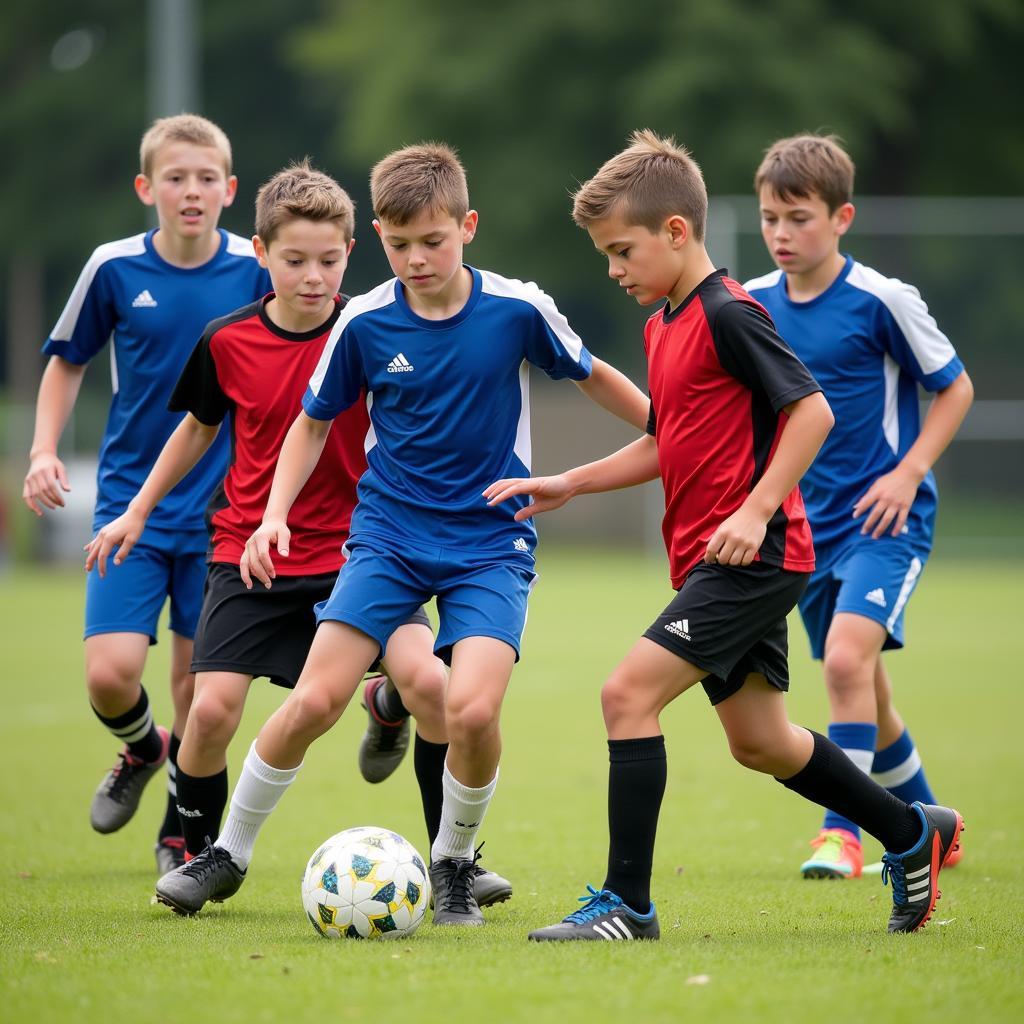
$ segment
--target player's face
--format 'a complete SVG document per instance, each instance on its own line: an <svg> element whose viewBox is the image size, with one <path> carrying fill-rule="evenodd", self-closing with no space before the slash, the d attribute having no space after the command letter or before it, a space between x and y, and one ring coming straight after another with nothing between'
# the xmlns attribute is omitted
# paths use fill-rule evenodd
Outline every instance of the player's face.
<svg viewBox="0 0 1024 1024"><path fill-rule="evenodd" d="M595 246L608 260L608 275L641 305L651 304L672 295L684 269L683 243L687 229L685 221L680 217L670 218L662 228L655 232L650 231L647 227L630 223L618 212L591 224L586 228Z"/></svg>
<svg viewBox="0 0 1024 1024"><path fill-rule="evenodd" d="M786 273L799 276L810 275L837 255L839 239L847 231L853 215L853 205L845 204L830 214L827 203L816 195L808 197L795 197L785 200L765 186L760 194L761 231L764 242L777 266Z"/></svg>
<svg viewBox="0 0 1024 1024"><path fill-rule="evenodd" d="M353 242L346 239L341 228L334 222L297 219L282 224L267 247L258 236L254 238L254 247L261 264L269 270L275 292L274 308L270 313L275 322L285 329L299 333L315 329L325 322L332 310L334 298L339 292Z"/></svg>
<svg viewBox="0 0 1024 1024"><path fill-rule="evenodd" d="M463 249L474 237L477 225L477 212L471 210L462 221L442 212L423 211L408 223L399 226L379 219L373 222L382 242L386 256L394 273L408 290L411 299L430 305L443 304L458 282L463 258Z"/></svg>
<svg viewBox="0 0 1024 1024"><path fill-rule="evenodd" d="M233 202L237 186L236 177L226 175L223 157L216 148L184 142L169 142L158 150L150 176L140 175L136 178L136 191L144 204L156 206L161 229L185 239L201 237L212 233L216 228L222 209Z"/></svg>

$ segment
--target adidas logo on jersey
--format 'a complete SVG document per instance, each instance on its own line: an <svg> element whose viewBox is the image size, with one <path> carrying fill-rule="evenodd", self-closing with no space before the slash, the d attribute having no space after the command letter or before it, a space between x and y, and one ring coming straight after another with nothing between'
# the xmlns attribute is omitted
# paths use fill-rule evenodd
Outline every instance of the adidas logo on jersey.
<svg viewBox="0 0 1024 1024"><path fill-rule="evenodd" d="M526 540L521 537L517 537L512 544L516 551L529 552L529 546Z"/></svg>
<svg viewBox="0 0 1024 1024"><path fill-rule="evenodd" d="M688 619L682 619L668 624L664 627L667 631L684 639L690 640L689 626Z"/></svg>
<svg viewBox="0 0 1024 1024"><path fill-rule="evenodd" d="M886 597L882 588L877 588L868 592L865 596L865 600L883 608L887 607Z"/></svg>
<svg viewBox="0 0 1024 1024"><path fill-rule="evenodd" d="M404 355L400 352L390 361L386 369L390 373L410 372L414 370L414 366L410 364Z"/></svg>
<svg viewBox="0 0 1024 1024"><path fill-rule="evenodd" d="M146 308L155 307L159 304L152 296L148 289L144 289L133 299L132 306L136 308Z"/></svg>

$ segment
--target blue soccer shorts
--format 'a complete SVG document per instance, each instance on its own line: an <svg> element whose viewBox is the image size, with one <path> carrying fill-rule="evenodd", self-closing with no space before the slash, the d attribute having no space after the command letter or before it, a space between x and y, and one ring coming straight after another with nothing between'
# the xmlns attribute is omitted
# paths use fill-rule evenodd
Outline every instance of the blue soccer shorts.
<svg viewBox="0 0 1024 1024"><path fill-rule="evenodd" d="M101 578L95 566L87 575L84 637L121 631L149 635L151 644L155 644L158 620L166 598L170 598L170 630L190 640L194 638L199 619L207 570L206 558L208 537L205 531L171 531L146 528L127 558L118 566L108 559L106 576Z"/></svg>
<svg viewBox="0 0 1024 1024"><path fill-rule="evenodd" d="M436 595L439 623L434 651L449 665L453 646L464 638L490 636L511 646L519 659L521 637L526 624L528 596L537 578L531 554L508 556L491 552L483 553L417 543L414 551L408 543L363 535L349 540L346 560L330 597L316 606L317 622L339 620L374 638L383 652L392 633L420 607Z"/></svg>
<svg viewBox="0 0 1024 1024"><path fill-rule="evenodd" d="M853 613L880 623L888 633L882 650L903 648L904 644L904 615L906 606L919 580L929 554L929 548L906 538L885 535L877 539L867 536L859 537L845 548L837 559L815 572L799 603L799 610L809 637L813 657L820 660L824 655L826 636L836 613Z"/></svg>

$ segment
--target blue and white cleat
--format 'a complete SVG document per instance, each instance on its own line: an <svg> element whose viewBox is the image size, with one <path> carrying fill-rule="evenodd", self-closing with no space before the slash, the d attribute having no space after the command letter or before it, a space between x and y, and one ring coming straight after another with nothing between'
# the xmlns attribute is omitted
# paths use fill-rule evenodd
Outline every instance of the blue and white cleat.
<svg viewBox="0 0 1024 1024"><path fill-rule="evenodd" d="M609 890L598 891L588 884L587 889L590 895L581 897L579 901L584 905L557 924L530 932L528 938L532 941L613 941L656 940L660 938L660 930L654 903L646 914L639 914L626 905L619 896Z"/></svg>

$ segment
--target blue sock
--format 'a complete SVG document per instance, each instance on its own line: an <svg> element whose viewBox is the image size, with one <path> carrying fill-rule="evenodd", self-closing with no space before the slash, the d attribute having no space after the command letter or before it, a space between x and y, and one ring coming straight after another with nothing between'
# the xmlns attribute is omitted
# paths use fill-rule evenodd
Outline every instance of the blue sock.
<svg viewBox="0 0 1024 1024"><path fill-rule="evenodd" d="M877 738L877 725L873 723L844 723L830 723L828 730L828 738L843 750L853 763L866 774L870 774L875 753L874 749ZM822 827L826 829L842 828L860 839L860 829L854 822L831 810L826 810Z"/></svg>
<svg viewBox="0 0 1024 1024"><path fill-rule="evenodd" d="M872 777L876 782L907 803L918 801L929 804L937 802L928 783L919 755L909 733L905 728L903 733L894 743L875 754L871 770Z"/></svg>

